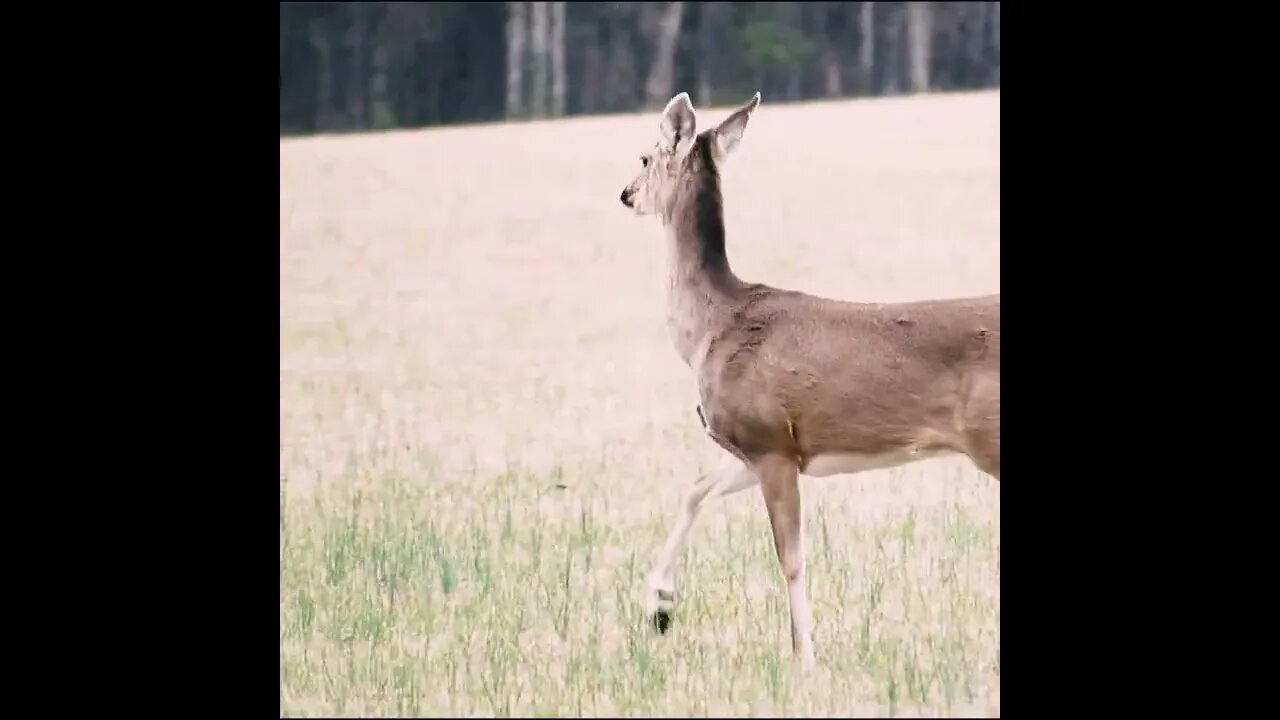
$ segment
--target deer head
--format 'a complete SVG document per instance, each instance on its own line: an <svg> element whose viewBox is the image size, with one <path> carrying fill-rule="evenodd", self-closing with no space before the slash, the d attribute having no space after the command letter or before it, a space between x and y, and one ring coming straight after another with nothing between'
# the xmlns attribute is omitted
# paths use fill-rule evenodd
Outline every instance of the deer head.
<svg viewBox="0 0 1280 720"><path fill-rule="evenodd" d="M621 202L639 215L667 214L677 198L679 188L686 186L685 179L703 172L713 172L738 147L750 115L761 104L759 92L717 126L698 134L696 114L687 92L682 92L669 101L661 115L658 141L640 157L641 169L638 175L621 193ZM706 152L692 152L696 147ZM708 160L715 167L706 167Z"/></svg>

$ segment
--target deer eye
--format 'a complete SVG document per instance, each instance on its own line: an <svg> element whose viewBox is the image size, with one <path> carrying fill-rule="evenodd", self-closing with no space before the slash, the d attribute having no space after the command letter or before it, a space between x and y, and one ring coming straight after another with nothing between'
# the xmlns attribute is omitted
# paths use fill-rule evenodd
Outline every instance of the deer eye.
<svg viewBox="0 0 1280 720"><path fill-rule="evenodd" d="M646 156L642 156L641 159L642 167L647 167L649 163L649 158Z"/></svg>

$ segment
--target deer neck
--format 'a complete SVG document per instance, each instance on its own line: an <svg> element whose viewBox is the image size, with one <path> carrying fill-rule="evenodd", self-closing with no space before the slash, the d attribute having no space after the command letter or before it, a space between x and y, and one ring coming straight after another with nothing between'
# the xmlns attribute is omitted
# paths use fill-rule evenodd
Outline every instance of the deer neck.
<svg viewBox="0 0 1280 720"><path fill-rule="evenodd" d="M670 334L679 354L686 364L692 366L698 345L727 317L733 299L743 284L730 269L725 249L725 229L719 179L712 168L696 174L686 182L666 218L668 266L667 319Z"/></svg>

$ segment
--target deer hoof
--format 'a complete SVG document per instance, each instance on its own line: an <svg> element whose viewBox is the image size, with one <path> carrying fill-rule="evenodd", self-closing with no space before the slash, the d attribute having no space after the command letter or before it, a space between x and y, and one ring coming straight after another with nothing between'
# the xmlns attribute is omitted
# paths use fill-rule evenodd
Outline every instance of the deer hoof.
<svg viewBox="0 0 1280 720"><path fill-rule="evenodd" d="M652 615L652 622L655 629L659 634L666 635L671 623L671 611L664 609L658 609Z"/></svg>
<svg viewBox="0 0 1280 720"><path fill-rule="evenodd" d="M653 591L650 601L650 619L655 630L661 634L666 634L671 624L675 601L675 593L672 589L658 588Z"/></svg>

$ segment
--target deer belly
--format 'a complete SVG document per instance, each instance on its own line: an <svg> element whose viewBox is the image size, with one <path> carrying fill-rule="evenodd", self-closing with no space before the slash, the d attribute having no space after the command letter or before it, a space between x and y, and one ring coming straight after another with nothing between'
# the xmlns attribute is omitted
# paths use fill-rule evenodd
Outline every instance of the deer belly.
<svg viewBox="0 0 1280 720"><path fill-rule="evenodd" d="M816 477L823 477L844 474L853 474L873 470L886 469L924 460L953 454L948 450L916 450L907 448L874 454L862 453L829 453L816 455L808 459L800 469L801 474Z"/></svg>

